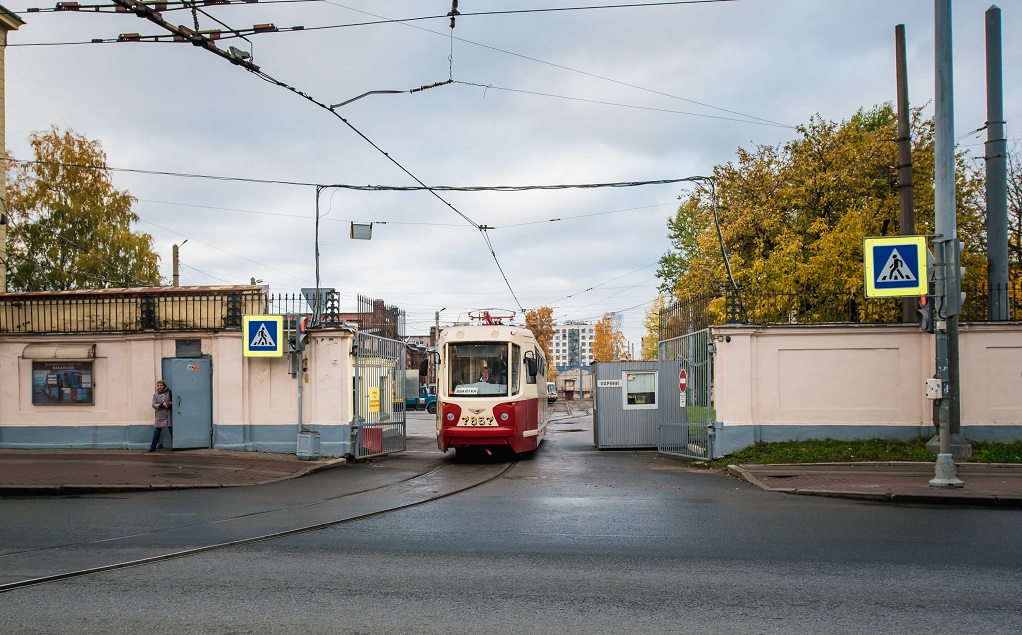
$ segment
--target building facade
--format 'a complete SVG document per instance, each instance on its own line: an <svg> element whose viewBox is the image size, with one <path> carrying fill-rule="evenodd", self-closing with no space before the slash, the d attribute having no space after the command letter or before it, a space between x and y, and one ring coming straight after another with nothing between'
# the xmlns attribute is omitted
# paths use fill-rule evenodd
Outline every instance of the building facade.
<svg viewBox="0 0 1022 635"><path fill-rule="evenodd" d="M588 371L593 361L593 344L595 336L595 328L592 322L578 321L566 321L555 325L552 346L555 366L559 372L572 368L581 368Z"/></svg>

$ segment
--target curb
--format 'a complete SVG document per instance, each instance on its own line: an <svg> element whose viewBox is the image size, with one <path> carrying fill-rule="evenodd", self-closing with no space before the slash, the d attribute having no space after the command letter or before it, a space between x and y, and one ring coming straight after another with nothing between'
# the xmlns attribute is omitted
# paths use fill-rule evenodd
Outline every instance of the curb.
<svg viewBox="0 0 1022 635"><path fill-rule="evenodd" d="M950 493L958 490L934 489L932 494L885 492L869 492L832 489L771 487L758 478L752 469L739 465L727 465L726 473L764 490L783 494L834 498L879 503L954 506L994 507L1012 509L1022 508L1022 496L1012 495L1001 496L981 494L958 495ZM856 465L861 466L877 466L903 464L903 462L840 464L835 463L819 464L810 464L814 466ZM990 464L991 468L1000 464Z"/></svg>
<svg viewBox="0 0 1022 635"><path fill-rule="evenodd" d="M190 483L126 484L85 484L39 485L0 485L0 497L67 496L90 494L102 494L155 491L168 491L230 488L262 485L296 479L341 466L347 463L346 458L334 458L319 462L302 462L303 466L291 473L278 477L256 481L233 483L224 483L207 481ZM237 469L229 470L226 474L247 471L251 466L239 465ZM197 464L209 463L214 461L199 460ZM123 459L123 455L112 455L119 459Z"/></svg>

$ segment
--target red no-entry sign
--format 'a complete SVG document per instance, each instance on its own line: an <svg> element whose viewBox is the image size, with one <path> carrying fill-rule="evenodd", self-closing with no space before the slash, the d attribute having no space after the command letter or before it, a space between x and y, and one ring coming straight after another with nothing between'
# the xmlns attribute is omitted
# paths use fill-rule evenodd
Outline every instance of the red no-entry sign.
<svg viewBox="0 0 1022 635"><path fill-rule="evenodd" d="M687 372L683 367L679 373L679 388L681 392L685 392L687 385Z"/></svg>

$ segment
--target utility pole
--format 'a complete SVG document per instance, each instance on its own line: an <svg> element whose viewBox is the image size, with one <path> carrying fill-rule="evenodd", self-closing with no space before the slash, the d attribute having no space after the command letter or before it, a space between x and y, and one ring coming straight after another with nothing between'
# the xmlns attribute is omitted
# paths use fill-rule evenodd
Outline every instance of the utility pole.
<svg viewBox="0 0 1022 635"><path fill-rule="evenodd" d="M898 122L898 179L900 234L904 236L915 235L914 210L914 196L912 170L910 115L909 107L905 35L905 26L901 24L895 26L896 42L897 106ZM902 299L902 321L908 323L916 321L916 298L906 297Z"/></svg>
<svg viewBox="0 0 1022 635"><path fill-rule="evenodd" d="M179 247L187 243L187 239L180 244L172 244L172 287L179 287Z"/></svg>
<svg viewBox="0 0 1022 635"><path fill-rule="evenodd" d="M993 321L1005 321L1009 319L1008 290L1007 179L1007 150L1003 104L1001 29L1000 9L995 4L985 12L986 48L987 114L987 140L985 146L988 261L988 318Z"/></svg>
<svg viewBox="0 0 1022 635"><path fill-rule="evenodd" d="M951 403L958 390L957 355L951 357L952 348L957 352L957 318L960 307L960 289L957 272L957 253L954 144L951 0L935 0L935 183L935 242L939 270L937 298L941 299L940 312L944 318L944 328L936 328L936 366L942 389L938 412L939 449L935 466L935 475L928 483L933 487L961 487L965 484L958 478L951 450Z"/></svg>

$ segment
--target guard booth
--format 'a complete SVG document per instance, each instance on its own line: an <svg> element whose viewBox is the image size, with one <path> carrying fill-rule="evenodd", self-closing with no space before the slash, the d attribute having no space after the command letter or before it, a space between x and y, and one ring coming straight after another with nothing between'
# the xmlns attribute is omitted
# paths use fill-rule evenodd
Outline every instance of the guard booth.
<svg viewBox="0 0 1022 635"><path fill-rule="evenodd" d="M713 438L715 412L712 406L712 353L710 333L706 330L660 342L658 361L601 362L594 365L594 443L598 449L633 448L656 449L662 453L688 458L713 459Z"/></svg>
<svg viewBox="0 0 1022 635"><path fill-rule="evenodd" d="M598 449L633 448L656 448L658 444L658 406L662 398L658 384L662 366L656 361L629 361L625 362L601 362L593 364L594 374L594 443Z"/></svg>

